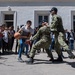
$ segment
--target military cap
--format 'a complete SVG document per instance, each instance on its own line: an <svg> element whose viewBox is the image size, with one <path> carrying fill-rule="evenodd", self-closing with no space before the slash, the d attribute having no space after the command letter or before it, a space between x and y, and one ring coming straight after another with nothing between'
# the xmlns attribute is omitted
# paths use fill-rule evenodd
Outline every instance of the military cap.
<svg viewBox="0 0 75 75"><path fill-rule="evenodd" d="M53 7L50 11L50 12L54 11L57 12L59 10L55 7Z"/></svg>

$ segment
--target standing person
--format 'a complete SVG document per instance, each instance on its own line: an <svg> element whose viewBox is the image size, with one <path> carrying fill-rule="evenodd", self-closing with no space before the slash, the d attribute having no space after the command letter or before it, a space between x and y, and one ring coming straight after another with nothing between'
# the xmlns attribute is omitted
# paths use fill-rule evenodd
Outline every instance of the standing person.
<svg viewBox="0 0 75 75"><path fill-rule="evenodd" d="M1 46L2 43L2 37L1 26L0 27L0 51L1 49L2 44Z"/></svg>
<svg viewBox="0 0 75 75"><path fill-rule="evenodd" d="M9 29L9 46L10 44L9 48L11 52L13 47L14 41L14 35L15 31L13 30L13 26L10 26Z"/></svg>
<svg viewBox="0 0 75 75"><path fill-rule="evenodd" d="M0 26L0 51L2 47L2 40L3 36L2 32L3 32L2 26Z"/></svg>
<svg viewBox="0 0 75 75"><path fill-rule="evenodd" d="M69 44L69 40L70 34L66 28L65 33L65 41L68 46Z"/></svg>
<svg viewBox="0 0 75 75"><path fill-rule="evenodd" d="M26 50L25 54L28 58L28 54L29 46L26 42L25 44L25 41L30 38L33 33L33 29L31 27L32 23L29 19L26 23L26 25L21 28L18 32L20 32L22 36L21 35L20 44L19 55L18 59L19 61L23 61L21 57L23 49L24 49L25 46L26 48Z"/></svg>
<svg viewBox="0 0 75 75"><path fill-rule="evenodd" d="M18 50L17 52L17 47L19 50L19 41L20 40L16 39L16 45L15 50L15 54L17 54ZM17 33L19 30L19 26L17 26Z"/></svg>
<svg viewBox="0 0 75 75"><path fill-rule="evenodd" d="M69 40L70 44L68 45L70 45L70 49L73 50L74 50L74 33L72 29L70 32L70 39Z"/></svg>
<svg viewBox="0 0 75 75"><path fill-rule="evenodd" d="M8 50L9 52L8 41L8 28L5 24L4 31L2 32L4 36L3 35L2 46L2 51L4 54L4 51Z"/></svg>
<svg viewBox="0 0 75 75"><path fill-rule="evenodd" d="M1 48L2 44L1 46L2 42L2 28L1 30L2 27L0 25L0 50Z"/></svg>
<svg viewBox="0 0 75 75"><path fill-rule="evenodd" d="M63 26L62 19L58 14L57 16L58 9L55 7L54 7L50 10L50 14L52 15L52 21L50 26L51 32L53 32L55 35L55 46L58 50L57 51L58 55L58 59L56 60L61 61L62 61L62 58L60 54L61 54L61 52L60 47L61 47L65 48L63 49L66 50L69 55L70 58L75 58L74 54L73 54L69 48L69 46L65 43L64 38L64 30Z"/></svg>
<svg viewBox="0 0 75 75"><path fill-rule="evenodd" d="M13 49L14 41L15 37L14 39L15 29L14 31L14 26L11 26L12 38L11 50Z"/></svg>
<svg viewBox="0 0 75 75"><path fill-rule="evenodd" d="M35 27L34 31L34 35L38 32L39 28L40 27ZM35 44L39 39L39 38L36 40L34 40L33 44Z"/></svg>
<svg viewBox="0 0 75 75"><path fill-rule="evenodd" d="M5 29L5 24L2 24L1 29L1 43L2 53L4 53L3 46L3 37L4 37L3 33Z"/></svg>
<svg viewBox="0 0 75 75"><path fill-rule="evenodd" d="M2 40L1 37L2 39L1 27L0 25L0 51L1 49L2 44ZM0 53L1 55L1 50Z"/></svg>

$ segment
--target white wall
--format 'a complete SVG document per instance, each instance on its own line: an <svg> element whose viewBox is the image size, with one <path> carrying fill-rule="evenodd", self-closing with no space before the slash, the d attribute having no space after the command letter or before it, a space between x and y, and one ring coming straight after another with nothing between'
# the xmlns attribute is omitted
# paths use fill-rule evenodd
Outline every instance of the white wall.
<svg viewBox="0 0 75 75"><path fill-rule="evenodd" d="M33 21L35 21L34 17L35 15L35 11L48 11L53 7L55 6L10 6L12 10L12 11L16 11L17 13L17 25L21 25L26 23L27 20L31 20L33 24L32 27L34 28L34 22L35 24L35 25L38 24ZM75 7L73 6L56 6L58 9L58 14L61 16L63 20L63 24L65 29L69 29L70 31L71 27L71 23L72 25L71 20L71 11L75 11ZM2 7L4 6L0 7L0 11L8 11L8 10L7 6ZM0 14L0 24L1 22L1 12Z"/></svg>
<svg viewBox="0 0 75 75"><path fill-rule="evenodd" d="M69 2L67 1L71 2L75 2L75 0L0 0L0 2Z"/></svg>

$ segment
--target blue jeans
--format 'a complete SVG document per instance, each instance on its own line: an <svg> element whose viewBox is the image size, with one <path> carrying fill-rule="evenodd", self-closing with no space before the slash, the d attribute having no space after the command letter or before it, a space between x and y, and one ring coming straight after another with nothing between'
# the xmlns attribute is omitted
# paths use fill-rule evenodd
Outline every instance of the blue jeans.
<svg viewBox="0 0 75 75"><path fill-rule="evenodd" d="M20 39L20 43L19 54L19 58L21 58L22 53L24 49L24 47L26 47L26 51L25 53L27 56L28 52L29 47L27 43L26 45L26 43L21 40L23 39Z"/></svg>
<svg viewBox="0 0 75 75"><path fill-rule="evenodd" d="M54 49L55 41L55 39L52 39L51 44L49 48L49 50L50 50Z"/></svg>
<svg viewBox="0 0 75 75"><path fill-rule="evenodd" d="M70 45L69 45L71 50L75 49L74 48L74 40L70 40L69 43L70 41Z"/></svg>

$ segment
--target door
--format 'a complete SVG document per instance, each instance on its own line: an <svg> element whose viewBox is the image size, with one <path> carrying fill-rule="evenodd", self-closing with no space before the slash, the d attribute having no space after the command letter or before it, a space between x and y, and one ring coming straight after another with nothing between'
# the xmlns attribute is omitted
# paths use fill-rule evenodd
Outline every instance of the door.
<svg viewBox="0 0 75 75"><path fill-rule="evenodd" d="M75 15L73 15L73 30L75 33Z"/></svg>

